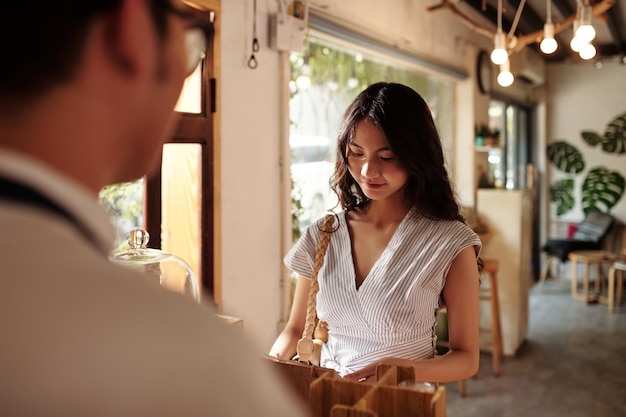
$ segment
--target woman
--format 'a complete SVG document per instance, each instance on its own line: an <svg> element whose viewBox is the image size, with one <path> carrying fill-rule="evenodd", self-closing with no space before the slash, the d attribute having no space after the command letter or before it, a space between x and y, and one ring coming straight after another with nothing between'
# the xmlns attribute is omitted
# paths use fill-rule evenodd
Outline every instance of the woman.
<svg viewBox="0 0 626 417"><path fill-rule="evenodd" d="M318 274L317 316L328 324L329 339L322 349L321 366L332 368L347 379L358 381L374 380L377 365L382 363L414 368L417 381L446 382L468 378L477 372L479 361L479 277L478 254L482 246L478 236L464 223L445 168L441 142L428 107L419 94L404 85L381 82L370 86L357 97L344 114L338 140L337 161L331 184L344 211L337 216L323 265ZM316 243L320 236L321 219L305 230L302 237L286 255L285 264L299 275L290 316L287 325L270 350L270 355L289 360L295 353L297 341L302 335ZM436 353L436 320L439 309L445 305L447 310L450 350L440 357Z"/></svg>

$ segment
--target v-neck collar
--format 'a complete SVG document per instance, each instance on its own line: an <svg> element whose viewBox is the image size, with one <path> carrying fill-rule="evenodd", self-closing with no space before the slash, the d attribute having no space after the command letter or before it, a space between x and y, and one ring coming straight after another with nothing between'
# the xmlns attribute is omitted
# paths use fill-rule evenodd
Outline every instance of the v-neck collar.
<svg viewBox="0 0 626 417"><path fill-rule="evenodd" d="M346 245L349 250L351 273L353 283L352 287L356 293L360 293L362 288L369 282L372 281L371 276L378 268L381 261L394 245L396 240L398 239L399 233L406 223L407 219L411 216L415 208L411 208L406 214L394 231L386 245L364 278L360 286L357 289L356 282L356 268L352 251L352 240L348 226L347 211L344 211L342 216L345 228L345 230L341 238L347 241Z"/></svg>

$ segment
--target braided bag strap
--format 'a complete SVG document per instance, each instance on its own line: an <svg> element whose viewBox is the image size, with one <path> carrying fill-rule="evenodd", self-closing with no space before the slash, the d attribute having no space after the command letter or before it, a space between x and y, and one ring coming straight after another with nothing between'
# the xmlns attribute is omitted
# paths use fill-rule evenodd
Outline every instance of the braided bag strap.
<svg viewBox="0 0 626 417"><path fill-rule="evenodd" d="M320 239L316 247L316 252L313 269L311 276L311 284L308 297L306 319L302 337L298 342L297 347L297 353L298 357L301 362L309 362L313 349L313 335L315 328L317 316L316 309L316 298L319 287L318 278L318 273L323 263L327 247L330 240L331 230L334 220L334 214L328 214L325 218L321 231Z"/></svg>

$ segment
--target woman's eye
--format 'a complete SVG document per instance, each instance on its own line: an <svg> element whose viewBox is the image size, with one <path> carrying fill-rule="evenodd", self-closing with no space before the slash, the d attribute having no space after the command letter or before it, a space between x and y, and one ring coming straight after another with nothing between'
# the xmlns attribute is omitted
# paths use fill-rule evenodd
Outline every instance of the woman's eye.
<svg viewBox="0 0 626 417"><path fill-rule="evenodd" d="M385 157L381 157L381 160L386 162L395 160L395 156L389 156Z"/></svg>
<svg viewBox="0 0 626 417"><path fill-rule="evenodd" d="M349 152L349 156L360 157L361 157L364 155L361 153L353 151L355 150L350 149Z"/></svg>

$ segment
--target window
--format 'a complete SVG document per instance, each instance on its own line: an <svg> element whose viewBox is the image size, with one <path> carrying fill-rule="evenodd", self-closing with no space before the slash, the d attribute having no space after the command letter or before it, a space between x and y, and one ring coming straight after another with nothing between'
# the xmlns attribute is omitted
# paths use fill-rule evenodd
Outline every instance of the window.
<svg viewBox="0 0 626 417"><path fill-rule="evenodd" d="M423 96L429 105L446 149L452 149L454 122L455 85L453 81L422 71L414 64L327 36L321 34L310 37L304 53L291 55L290 106L290 120L291 174L293 186L292 197L295 201L293 206L298 209L297 218L300 230L321 216L326 210L336 209L337 199L328 186L333 171L336 154L336 140L341 117L352 100L370 84L381 81L401 83L410 86Z"/></svg>
<svg viewBox="0 0 626 417"><path fill-rule="evenodd" d="M99 192L101 204L113 215L118 231L118 247L124 247L127 233L133 228L142 228L150 233L149 247L161 249L185 260L191 267L198 279L203 295L212 294L214 289L213 273L213 175L212 169L213 149L213 115L214 108L213 43L211 38L204 58L193 73L186 80L175 110L182 115L174 136L163 146L161 168L158 172L132 183L109 185ZM197 16L213 26L215 13L195 10Z"/></svg>
<svg viewBox="0 0 626 417"><path fill-rule="evenodd" d="M531 162L531 141L529 137L530 110L514 104L491 99L489 109L489 124L491 128L497 128L501 133L501 146L490 151L489 157L490 169L493 174L496 186L511 189L522 189L527 187L527 165Z"/></svg>

